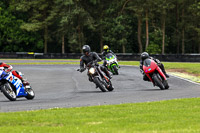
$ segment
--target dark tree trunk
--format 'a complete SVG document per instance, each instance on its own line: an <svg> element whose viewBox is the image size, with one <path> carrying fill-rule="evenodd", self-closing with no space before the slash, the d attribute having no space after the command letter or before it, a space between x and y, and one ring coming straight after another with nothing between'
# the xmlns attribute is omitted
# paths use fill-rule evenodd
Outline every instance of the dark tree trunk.
<svg viewBox="0 0 200 133"><path fill-rule="evenodd" d="M182 32L182 54L186 53L185 52L185 31L183 27Z"/></svg>
<svg viewBox="0 0 200 133"><path fill-rule="evenodd" d="M148 16L148 10L146 10L146 43L145 50L147 50L149 43L149 29Z"/></svg>
<svg viewBox="0 0 200 133"><path fill-rule="evenodd" d="M163 15L162 24L162 54L165 54L165 18L166 20L165 15Z"/></svg>
<svg viewBox="0 0 200 133"><path fill-rule="evenodd" d="M200 43L199 41L198 49L199 55L200 53Z"/></svg>
<svg viewBox="0 0 200 133"><path fill-rule="evenodd" d="M139 49L139 53L142 53L143 49L142 47L141 34L141 27L142 23L141 16L138 16L138 39Z"/></svg>
<svg viewBox="0 0 200 133"><path fill-rule="evenodd" d="M66 53L65 52L65 44L64 35L62 35L62 54Z"/></svg>
<svg viewBox="0 0 200 133"><path fill-rule="evenodd" d="M46 54L47 53L47 49L48 37L48 27L49 26L45 25L44 34L44 53Z"/></svg>
<svg viewBox="0 0 200 133"><path fill-rule="evenodd" d="M186 53L185 52L185 35L184 22L184 9L182 9L182 21L183 25L182 30L182 54Z"/></svg>
<svg viewBox="0 0 200 133"><path fill-rule="evenodd" d="M100 31L100 35L99 33L100 37L100 49L101 51L100 52L104 51L103 50L103 37L102 28Z"/></svg>
<svg viewBox="0 0 200 133"><path fill-rule="evenodd" d="M123 53L125 53L126 52L124 43L122 46Z"/></svg>
<svg viewBox="0 0 200 133"><path fill-rule="evenodd" d="M180 52L180 40L179 37L180 39L179 34L179 26L178 28L179 20L179 13L178 2L176 5L176 41L174 42L177 42L177 49L176 53L179 54Z"/></svg>

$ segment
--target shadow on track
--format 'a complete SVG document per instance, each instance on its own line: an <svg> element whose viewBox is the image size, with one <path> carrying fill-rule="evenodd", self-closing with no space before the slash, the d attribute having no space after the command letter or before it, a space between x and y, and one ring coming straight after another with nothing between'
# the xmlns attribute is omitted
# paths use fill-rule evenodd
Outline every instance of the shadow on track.
<svg viewBox="0 0 200 133"><path fill-rule="evenodd" d="M89 93L105 93L107 92L103 92L96 90L98 91L78 91L75 93L83 93L81 94L86 93L86 94Z"/></svg>
<svg viewBox="0 0 200 133"><path fill-rule="evenodd" d="M138 91L164 91L166 90L154 89L143 89L139 90L135 90Z"/></svg>

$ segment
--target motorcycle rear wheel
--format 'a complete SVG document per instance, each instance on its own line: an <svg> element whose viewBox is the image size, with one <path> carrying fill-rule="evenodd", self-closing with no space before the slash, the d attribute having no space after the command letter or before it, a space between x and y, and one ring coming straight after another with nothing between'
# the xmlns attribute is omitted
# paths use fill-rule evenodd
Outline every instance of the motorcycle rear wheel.
<svg viewBox="0 0 200 133"><path fill-rule="evenodd" d="M96 77L93 79L95 84L99 87L102 92L106 92L105 86L102 84L98 77Z"/></svg>
<svg viewBox="0 0 200 133"><path fill-rule="evenodd" d="M35 97L35 94L32 88L29 88L26 90L27 94L26 99L31 100Z"/></svg>
<svg viewBox="0 0 200 133"><path fill-rule="evenodd" d="M16 95L11 86L10 83L5 83L1 89L1 90L6 97L11 101L16 101Z"/></svg>

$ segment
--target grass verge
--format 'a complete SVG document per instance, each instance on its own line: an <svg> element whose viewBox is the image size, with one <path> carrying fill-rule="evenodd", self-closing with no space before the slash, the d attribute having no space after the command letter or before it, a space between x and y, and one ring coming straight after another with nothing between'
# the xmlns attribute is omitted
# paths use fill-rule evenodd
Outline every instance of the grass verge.
<svg viewBox="0 0 200 133"><path fill-rule="evenodd" d="M190 98L188 99L179 99L163 101L154 102L138 103L131 104L111 105L102 106L82 107L73 108L40 110L36 111L18 112L0 113L0 129L1 133L12 132L35 132L40 133L49 132L78 133L133 133L137 132L148 133L181 133L185 132L189 133L200 132L200 103L199 105L200 98Z"/></svg>

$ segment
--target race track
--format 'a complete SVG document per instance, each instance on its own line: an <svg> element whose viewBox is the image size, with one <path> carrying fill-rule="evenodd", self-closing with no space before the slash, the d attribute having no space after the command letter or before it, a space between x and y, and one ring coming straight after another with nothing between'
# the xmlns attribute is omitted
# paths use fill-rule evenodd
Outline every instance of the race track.
<svg viewBox="0 0 200 133"><path fill-rule="evenodd" d="M75 71L80 66L76 65L13 65L14 69L23 72L30 82L36 94L35 99L31 100L27 100L24 98L18 98L17 101L12 102L7 99L1 92L0 95L0 112L20 111L33 110L52 108L59 107L75 107L84 106L103 105L140 102L155 101L172 99L181 98L200 97L200 85L196 84L171 76L168 81L170 86L169 90L161 90L157 87L153 87L152 83L143 81L141 73L139 72L139 68L134 66L122 66L119 71L121 75L113 76L112 81L116 89L112 92L102 92L98 89L96 89L94 84L88 81L88 78L86 74L86 71L82 73Z"/></svg>

